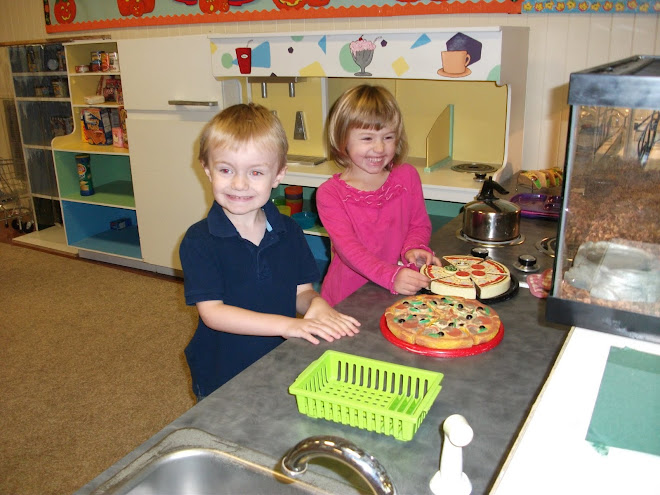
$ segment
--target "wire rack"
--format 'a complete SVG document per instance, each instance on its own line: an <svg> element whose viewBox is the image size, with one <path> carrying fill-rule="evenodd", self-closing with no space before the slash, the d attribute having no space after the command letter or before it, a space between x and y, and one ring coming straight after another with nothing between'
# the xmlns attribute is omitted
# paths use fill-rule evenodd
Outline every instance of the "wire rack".
<svg viewBox="0 0 660 495"><path fill-rule="evenodd" d="M21 231L31 230L33 225L32 210L25 204L29 203L27 179L22 162L12 159L0 158L0 219L8 228L10 221L14 229Z"/></svg>

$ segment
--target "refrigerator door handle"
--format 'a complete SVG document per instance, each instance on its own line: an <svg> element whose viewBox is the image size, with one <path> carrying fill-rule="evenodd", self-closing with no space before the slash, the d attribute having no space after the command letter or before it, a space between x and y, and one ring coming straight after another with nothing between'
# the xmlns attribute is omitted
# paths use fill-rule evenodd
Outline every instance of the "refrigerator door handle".
<svg viewBox="0 0 660 495"><path fill-rule="evenodd" d="M168 100L168 104L172 106L200 106L207 107L218 106L218 101L203 101L181 100Z"/></svg>

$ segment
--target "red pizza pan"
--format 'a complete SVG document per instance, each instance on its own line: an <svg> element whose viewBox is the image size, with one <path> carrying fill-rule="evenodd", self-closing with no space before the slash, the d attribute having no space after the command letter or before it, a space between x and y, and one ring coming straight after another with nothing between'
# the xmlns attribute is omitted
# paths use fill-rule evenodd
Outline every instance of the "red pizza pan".
<svg viewBox="0 0 660 495"><path fill-rule="evenodd" d="M469 348L459 349L432 349L403 341L397 338L388 328L384 313L380 320L380 326L381 332L388 341L398 347L412 353L433 357L451 358L462 357L466 357L480 354L488 351L494 348L501 342L504 332L503 324L500 324L500 329L494 338L487 342Z"/></svg>

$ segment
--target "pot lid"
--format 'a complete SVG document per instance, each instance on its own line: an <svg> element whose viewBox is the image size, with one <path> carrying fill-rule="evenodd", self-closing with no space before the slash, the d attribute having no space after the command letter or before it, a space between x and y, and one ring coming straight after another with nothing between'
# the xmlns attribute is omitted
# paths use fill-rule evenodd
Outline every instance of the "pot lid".
<svg viewBox="0 0 660 495"><path fill-rule="evenodd" d="M519 206L506 200L498 199L493 200L486 200L482 201L476 200L465 205L465 211L471 214L477 213L484 214L519 214L521 210Z"/></svg>
<svg viewBox="0 0 660 495"><path fill-rule="evenodd" d="M495 181L490 176L484 183L480 192L477 196L475 200L465 205L465 212L496 213L509 213L520 214L521 208L516 204L496 197L494 191L497 191L502 194L509 194L505 188Z"/></svg>

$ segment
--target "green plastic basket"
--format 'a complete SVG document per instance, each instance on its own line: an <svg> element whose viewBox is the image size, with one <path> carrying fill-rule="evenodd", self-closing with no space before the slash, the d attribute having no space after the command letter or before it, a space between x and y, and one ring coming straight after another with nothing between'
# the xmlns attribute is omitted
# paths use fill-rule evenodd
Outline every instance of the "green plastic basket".
<svg viewBox="0 0 660 495"><path fill-rule="evenodd" d="M399 440L408 441L412 439L441 389L443 374L328 350L301 373L289 388L289 392L295 395L299 412L314 418L320 418L391 436Z"/></svg>

